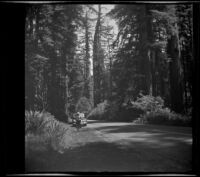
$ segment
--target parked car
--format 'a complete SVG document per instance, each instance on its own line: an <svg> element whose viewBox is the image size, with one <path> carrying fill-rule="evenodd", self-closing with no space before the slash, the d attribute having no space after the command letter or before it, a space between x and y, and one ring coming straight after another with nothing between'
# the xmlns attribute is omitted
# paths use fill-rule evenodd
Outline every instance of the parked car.
<svg viewBox="0 0 200 177"><path fill-rule="evenodd" d="M72 124L75 125L76 123L76 119L74 118L72 118Z"/></svg>
<svg viewBox="0 0 200 177"><path fill-rule="evenodd" d="M87 126L87 119L85 118L81 118L81 125L86 126Z"/></svg>
<svg viewBox="0 0 200 177"><path fill-rule="evenodd" d="M73 115L72 121L72 125L75 126L76 126L78 119L80 121L80 125L83 126L87 126L87 119L85 117L84 113L78 113L80 112L76 113Z"/></svg>

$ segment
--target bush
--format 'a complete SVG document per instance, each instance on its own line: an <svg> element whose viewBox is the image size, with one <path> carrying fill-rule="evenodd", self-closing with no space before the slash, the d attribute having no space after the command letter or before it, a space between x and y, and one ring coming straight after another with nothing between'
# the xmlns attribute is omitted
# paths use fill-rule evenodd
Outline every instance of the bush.
<svg viewBox="0 0 200 177"><path fill-rule="evenodd" d="M168 108L161 108L154 111L148 111L144 114L141 117L138 122L142 123L157 124L167 125L184 126L191 126L191 118L187 116L175 113L169 110L171 109Z"/></svg>
<svg viewBox="0 0 200 177"><path fill-rule="evenodd" d="M160 97L154 97L150 95L144 95L140 94L140 97L137 98L136 101L132 101L130 106L126 106L124 107L128 115L124 114L125 116L129 117L128 120L132 118L133 121L137 123L144 123L157 124L170 125L183 126L187 126L191 125L191 117L175 113L168 108L164 106L164 100Z"/></svg>
<svg viewBox="0 0 200 177"><path fill-rule="evenodd" d="M137 98L136 101L131 101L129 105L127 104L122 104L121 106L119 101L115 101L111 102L105 101L104 102L97 105L97 107L92 110L89 115L91 119L105 119L109 120L128 121L132 121L137 119L148 111L153 111L161 108L164 106L164 102L162 98L160 97L155 97L148 95L144 95L140 94L140 97Z"/></svg>
<svg viewBox="0 0 200 177"><path fill-rule="evenodd" d="M92 119L101 119L124 121L134 121L135 123L139 123L160 124L165 125L186 126L191 126L191 117L175 113L168 108L164 106L164 100L160 97L155 97L148 95L144 95L140 94L140 98L139 96L135 101L129 101L129 104L125 103L122 104L122 106L116 101L111 102L105 101L102 103L98 104L96 108L95 108L90 112L89 117Z"/></svg>
<svg viewBox="0 0 200 177"><path fill-rule="evenodd" d="M107 100L103 101L105 102L100 103L93 109L92 110L89 114L88 117L90 119L105 119L105 116L107 112L107 109L108 105L109 105Z"/></svg>
<svg viewBox="0 0 200 177"><path fill-rule="evenodd" d="M66 130L65 126L54 118L54 116L47 112L29 111L25 111L25 136L26 144L29 143L29 145L34 144L38 146L45 146L49 148L53 148L55 150L61 147L62 141L63 138L66 132Z"/></svg>
<svg viewBox="0 0 200 177"><path fill-rule="evenodd" d="M160 97L152 97L154 96L140 94L140 96L134 101L129 100L129 102L127 103L123 103L121 107L116 113L115 119L118 120L128 121L132 121L137 119L147 112L148 111L154 111L163 107L164 105L164 100Z"/></svg>
<svg viewBox="0 0 200 177"><path fill-rule="evenodd" d="M157 96L159 97L154 97L150 95L144 95L140 94L140 97L137 98L135 102L131 102L132 104L132 106L130 107L137 109L137 110L141 110L141 112L154 111L155 111L164 107L164 101L161 97Z"/></svg>
<svg viewBox="0 0 200 177"><path fill-rule="evenodd" d="M44 128L46 123L47 123L48 119L47 118L49 117L49 113L36 111L25 111L25 131L26 135L28 133L35 134L39 134L43 133Z"/></svg>
<svg viewBox="0 0 200 177"><path fill-rule="evenodd" d="M63 124L58 121L54 120L55 121L51 121L46 125L45 130L45 137L47 137L46 140L46 144L50 147L51 147L56 150L58 148L62 146L62 141L67 130L64 126Z"/></svg>
<svg viewBox="0 0 200 177"><path fill-rule="evenodd" d="M92 108L92 106L90 102L90 100L85 97L81 97L78 101L76 105L76 111L82 112L87 114Z"/></svg>
<svg viewBox="0 0 200 177"><path fill-rule="evenodd" d="M122 106L121 107L120 102L115 101L111 102L107 107L106 110L106 114L105 114L107 119L111 120L120 121L131 121L137 118L138 118L139 115L143 113L144 112L140 110L142 109L138 109L127 106L126 105Z"/></svg>

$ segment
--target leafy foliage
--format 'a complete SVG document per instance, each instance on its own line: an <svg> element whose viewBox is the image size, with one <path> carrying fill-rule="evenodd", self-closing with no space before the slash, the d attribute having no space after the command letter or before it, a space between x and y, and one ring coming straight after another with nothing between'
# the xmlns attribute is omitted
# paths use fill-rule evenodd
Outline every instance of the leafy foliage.
<svg viewBox="0 0 200 177"><path fill-rule="evenodd" d="M25 92L26 110L31 110L48 111L58 119L66 120L66 117L70 117L72 112L71 107L74 106L77 110L88 113L91 109L93 102L96 107L89 114L90 117L113 120L133 121L139 117L150 122L175 120L186 119L176 113L191 114L192 106L192 72L193 68L192 47L192 10L191 5L155 5L157 4L129 5L123 4L115 6L107 15L115 19L118 25L119 31L115 39L110 25L105 26L104 21L106 17L102 12L103 6L99 5L97 10L93 5L45 5L39 6L35 5L27 6L25 47ZM42 133L45 123L42 122L43 118L32 121L32 119L26 118L27 124L26 131L38 132ZM42 117L43 114L35 112L28 112L26 117ZM90 60L93 59L93 75L90 75ZM94 36L93 40L91 39L92 33L92 28L94 28ZM92 27L91 22L95 22L96 25ZM91 14L96 17L91 19Z"/></svg>
<svg viewBox="0 0 200 177"><path fill-rule="evenodd" d="M147 114L142 115L140 121L147 123L154 124L168 125L181 126L191 126L191 117L175 113L169 110L171 109L168 108L163 108L155 111L151 111L146 113Z"/></svg>
<svg viewBox="0 0 200 177"><path fill-rule="evenodd" d="M26 109L42 110L44 109L52 113L58 119L63 119L66 109L66 103L70 102L69 96L71 92L79 90L80 87L74 87L73 83L73 91L69 89L72 87L72 85L66 85L66 75L70 80L77 79L74 75L76 74L81 76L80 69L76 69L80 66L79 62L74 62L75 51L77 36L75 33L79 24L75 22L79 19L81 11L81 6L75 5L43 5L39 6L35 5L27 6L26 29L26 48L25 52L26 80Z"/></svg>
<svg viewBox="0 0 200 177"><path fill-rule="evenodd" d="M89 119L104 119L107 117L105 117L107 110L108 105L108 101L106 99L104 102L100 103L93 109L91 111L88 116Z"/></svg>
<svg viewBox="0 0 200 177"><path fill-rule="evenodd" d="M87 114L88 113L89 113L92 107L90 101L90 100L85 97L81 97L78 102L76 106L76 111L82 112Z"/></svg>
<svg viewBox="0 0 200 177"><path fill-rule="evenodd" d="M141 95L136 101L132 102L131 107L132 108L136 110L142 110L140 115L138 115L138 118L133 122L156 124L168 125L187 126L191 125L191 117L184 115L178 114L172 111L168 108L164 106L164 100L160 97L155 97L147 95Z"/></svg>
<svg viewBox="0 0 200 177"><path fill-rule="evenodd" d="M136 101L131 102L131 107L134 108L140 109L146 112L149 111L155 111L159 109L163 108L164 104L164 100L160 97L155 97L150 95L146 95L140 94L140 97L137 98Z"/></svg>
<svg viewBox="0 0 200 177"><path fill-rule="evenodd" d="M188 84L189 80L187 80L187 66L191 66L185 64L190 57L185 57L186 53L184 48L181 47L180 42L181 44L180 36L186 36L184 30L191 36L191 9L190 5L153 5L116 5L114 9L108 14L118 21L119 32L116 40L113 44L113 46L116 50L114 57L114 61L112 69L112 78L114 83L113 92L115 92L114 99L116 100L120 99L122 102L128 98L134 100L137 98L140 92L146 95L152 95L154 97L160 96L174 112L184 113L183 103L185 105L185 109L191 101L191 96L188 96L191 91L191 84ZM150 97L146 98L142 97L142 99L147 99L143 106L150 110L152 106L155 107L154 102ZM190 37L187 42L188 50L192 52L189 42L192 42ZM139 110L146 111L135 106L135 111ZM181 50L184 55L181 56ZM183 91L183 86L185 87Z"/></svg>
<svg viewBox="0 0 200 177"><path fill-rule="evenodd" d="M39 146L45 146L48 148L52 148L55 150L57 150L58 146L61 146L62 142L67 130L64 126L63 124L62 124L54 118L51 114L47 112L31 111L25 111L25 129L26 143L30 142L34 143L34 142L39 144Z"/></svg>

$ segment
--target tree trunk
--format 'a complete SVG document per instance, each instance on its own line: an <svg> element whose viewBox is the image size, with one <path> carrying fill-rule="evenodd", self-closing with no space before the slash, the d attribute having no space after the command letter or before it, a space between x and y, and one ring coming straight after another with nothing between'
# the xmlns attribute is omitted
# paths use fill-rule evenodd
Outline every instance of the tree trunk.
<svg viewBox="0 0 200 177"><path fill-rule="evenodd" d="M151 51L149 46L149 42L150 44L152 40L152 29L149 13L150 13L148 8L147 5L144 5L144 7L141 12L141 22L145 20L140 30L140 38L141 44L140 48L141 64L141 71L144 76L144 78L142 84L142 89L144 92L144 94L150 94L151 90L152 90L151 81L151 76L150 55Z"/></svg>
<svg viewBox="0 0 200 177"><path fill-rule="evenodd" d="M152 78L151 76L152 82L152 94L153 96L157 96L157 83L156 79L157 81L156 68L156 59L157 55L156 50L152 50L151 61L151 74Z"/></svg>
<svg viewBox="0 0 200 177"><path fill-rule="evenodd" d="M100 36L101 38L101 21L100 23L101 17L101 7L99 4L98 9L99 7L98 16L98 17L95 30L94 38L93 55L93 72L94 90L94 106L95 106L99 103L104 99L104 90L103 88L105 83L104 78L104 70L103 51L101 47Z"/></svg>
<svg viewBox="0 0 200 177"><path fill-rule="evenodd" d="M84 76L84 96L88 98L89 100L90 98L90 58L89 49L90 51L89 46L89 35L88 22L88 18L87 13L86 11L85 22L85 48L86 52L85 57Z"/></svg>
<svg viewBox="0 0 200 177"><path fill-rule="evenodd" d="M181 65L180 60L180 56L178 46L178 37L175 35L171 35L171 38L168 39L168 53L171 58L170 67L170 76L169 74L170 82L170 87L171 105L171 109L176 112L178 113L182 113L183 111L183 95L182 80Z"/></svg>

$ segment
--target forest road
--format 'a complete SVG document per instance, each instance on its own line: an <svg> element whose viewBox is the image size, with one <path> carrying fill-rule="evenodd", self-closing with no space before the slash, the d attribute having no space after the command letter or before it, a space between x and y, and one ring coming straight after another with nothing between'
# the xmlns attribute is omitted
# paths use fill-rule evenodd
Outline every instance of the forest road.
<svg viewBox="0 0 200 177"><path fill-rule="evenodd" d="M108 122L89 120L87 126L79 130L81 131L75 131L75 135L73 138L73 142L70 148L66 149L64 153L55 156L47 157L54 160L49 159L47 163L39 166L38 171L69 172L175 172L182 173L191 172L192 152L192 130L188 127L177 127L153 125L139 125L131 123L113 122Z"/></svg>

